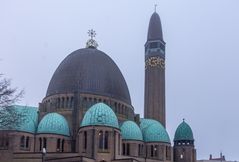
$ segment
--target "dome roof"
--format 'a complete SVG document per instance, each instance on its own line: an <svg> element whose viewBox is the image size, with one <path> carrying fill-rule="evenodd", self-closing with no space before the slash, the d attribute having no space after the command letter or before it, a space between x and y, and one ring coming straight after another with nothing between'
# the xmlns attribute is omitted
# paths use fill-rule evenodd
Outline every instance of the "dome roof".
<svg viewBox="0 0 239 162"><path fill-rule="evenodd" d="M191 127L190 127L184 120L178 127L175 133L174 140L175 141L185 140L189 140L194 141L193 134Z"/></svg>
<svg viewBox="0 0 239 162"><path fill-rule="evenodd" d="M148 41L155 40L163 40L163 36L162 29L161 21L159 16L158 13L154 12L151 17L150 20L148 30L148 35L147 39Z"/></svg>
<svg viewBox="0 0 239 162"><path fill-rule="evenodd" d="M13 105L11 109L13 109L15 112L17 116L18 113L21 118L20 122L19 120L19 125L16 125L14 124L7 127L0 125L0 130L13 130L17 131L30 133L34 134L36 132L38 117L38 108L36 107L23 106L17 105Z"/></svg>
<svg viewBox="0 0 239 162"><path fill-rule="evenodd" d="M112 127L119 128L118 120L113 110L107 105L103 103L97 103L88 109L88 110L85 114L81 124L81 127L86 126L99 125L108 126Z"/></svg>
<svg viewBox="0 0 239 162"><path fill-rule="evenodd" d="M61 115L57 113L49 113L43 117L38 126L37 133L39 134L43 133L44 134L55 134L67 136L70 136L70 133L68 124L65 118Z"/></svg>
<svg viewBox="0 0 239 162"><path fill-rule="evenodd" d="M78 90L78 92L83 93L88 93L100 95L110 97L126 102L127 104L131 104L130 94L125 80L120 70L111 58L101 51L94 48L86 48L80 49L75 51L66 57L61 63L56 70L52 77L48 87L46 96L62 93L73 93Z"/></svg>
<svg viewBox="0 0 239 162"><path fill-rule="evenodd" d="M161 123L155 120L151 119L141 119L140 122L140 127L142 131L143 135L143 138L145 142L163 142L170 143L170 139L168 134L166 130Z"/></svg>
<svg viewBox="0 0 239 162"><path fill-rule="evenodd" d="M129 140L138 140L142 141L143 139L142 133L139 127L135 122L131 121L125 121L122 125L120 129L121 129L122 139Z"/></svg>

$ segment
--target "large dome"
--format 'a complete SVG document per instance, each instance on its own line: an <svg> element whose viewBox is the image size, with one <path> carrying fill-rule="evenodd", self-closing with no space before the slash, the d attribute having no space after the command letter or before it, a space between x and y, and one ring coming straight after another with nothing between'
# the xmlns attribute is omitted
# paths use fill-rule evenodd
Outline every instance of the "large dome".
<svg viewBox="0 0 239 162"><path fill-rule="evenodd" d="M46 96L49 96L57 94L68 93L73 93L77 91L77 88L80 93L88 93L110 97L126 102L127 104L131 104L131 101L127 85L123 76L121 72L117 66L111 58L101 51L94 48L86 48L75 51L66 57L61 63L56 70L49 84Z"/></svg>

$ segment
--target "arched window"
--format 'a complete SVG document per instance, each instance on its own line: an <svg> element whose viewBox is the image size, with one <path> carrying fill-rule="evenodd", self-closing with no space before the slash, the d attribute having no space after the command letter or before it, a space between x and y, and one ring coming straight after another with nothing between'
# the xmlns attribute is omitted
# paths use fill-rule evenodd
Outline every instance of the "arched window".
<svg viewBox="0 0 239 162"><path fill-rule="evenodd" d="M58 153L60 150L60 145L61 139L58 138L57 141L57 149L56 149Z"/></svg>
<svg viewBox="0 0 239 162"><path fill-rule="evenodd" d="M104 149L108 149L108 138L109 134L107 130L104 135Z"/></svg>
<svg viewBox="0 0 239 162"><path fill-rule="evenodd" d="M103 149L103 131L100 131L99 134L99 149Z"/></svg>
<svg viewBox="0 0 239 162"><path fill-rule="evenodd" d="M88 132L84 131L84 148L86 151L87 147L87 133Z"/></svg>
<svg viewBox="0 0 239 162"><path fill-rule="evenodd" d="M20 147L24 148L25 144L25 137L23 135L20 140Z"/></svg>
<svg viewBox="0 0 239 162"><path fill-rule="evenodd" d="M45 148L46 150L47 146L47 139L45 138L43 138L43 148Z"/></svg>
<svg viewBox="0 0 239 162"><path fill-rule="evenodd" d="M42 138L39 138L39 149L41 152L42 148Z"/></svg>
<svg viewBox="0 0 239 162"><path fill-rule="evenodd" d="M60 151L64 152L64 150L65 140L63 138L62 143L62 150Z"/></svg>
<svg viewBox="0 0 239 162"><path fill-rule="evenodd" d="M26 148L29 148L29 137L26 137Z"/></svg>

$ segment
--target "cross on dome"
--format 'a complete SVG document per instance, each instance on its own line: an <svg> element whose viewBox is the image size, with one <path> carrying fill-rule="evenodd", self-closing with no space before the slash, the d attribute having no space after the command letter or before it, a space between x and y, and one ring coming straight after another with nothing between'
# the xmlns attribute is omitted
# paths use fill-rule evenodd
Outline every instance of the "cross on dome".
<svg viewBox="0 0 239 162"><path fill-rule="evenodd" d="M86 48L97 48L98 47L98 43L93 39L96 35L96 32L92 29L90 30L88 30L88 36L91 38L87 41L86 46Z"/></svg>

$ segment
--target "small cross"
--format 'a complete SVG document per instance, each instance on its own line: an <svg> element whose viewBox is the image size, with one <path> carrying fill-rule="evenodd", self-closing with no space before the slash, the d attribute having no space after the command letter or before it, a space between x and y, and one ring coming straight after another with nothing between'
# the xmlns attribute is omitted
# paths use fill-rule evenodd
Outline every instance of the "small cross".
<svg viewBox="0 0 239 162"><path fill-rule="evenodd" d="M157 4L154 5L155 9L154 7L156 13L157 9Z"/></svg>
<svg viewBox="0 0 239 162"><path fill-rule="evenodd" d="M88 30L88 34L91 38L92 40L93 38L94 37L96 36L96 32L92 29L90 30Z"/></svg>

